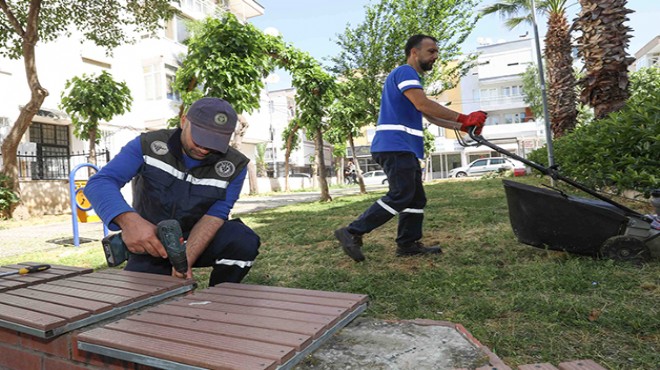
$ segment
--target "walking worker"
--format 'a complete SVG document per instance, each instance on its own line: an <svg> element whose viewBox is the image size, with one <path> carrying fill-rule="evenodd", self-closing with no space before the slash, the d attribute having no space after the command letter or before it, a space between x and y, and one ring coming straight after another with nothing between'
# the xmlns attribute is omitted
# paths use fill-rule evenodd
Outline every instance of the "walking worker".
<svg viewBox="0 0 660 370"><path fill-rule="evenodd" d="M405 46L405 54L407 63L394 69L387 77L382 91L381 108L371 149L373 159L382 167L388 179L389 191L354 221L347 226L336 230L334 234L341 244L344 252L355 261L359 262L365 259L361 249L363 244L362 237L399 214L396 256L402 256L443 253L439 246L425 247L421 241L424 210L427 201L422 182L422 173L419 160L424 157L422 115L431 123L447 128L465 131L474 126L478 135L486 120L486 113L479 111L466 115L455 112L429 99L424 92L419 75L431 70L438 56L437 39L426 35L415 35L410 37Z"/></svg>
<svg viewBox="0 0 660 370"><path fill-rule="evenodd" d="M260 239L250 228L238 220L228 220L229 214L240 194L247 171L248 158L229 145L237 120L237 114L229 103L222 99L207 97L194 102L180 121L180 128L160 130L141 134L122 148L118 155L89 180L83 191L99 216L111 230L121 230L123 240L131 254L124 270L177 276L192 279L192 267L214 267L210 276L209 287L224 282L240 282L250 269L258 253ZM174 219L179 222L185 239L188 270L185 276L173 269L167 257L167 252L157 236L156 223L166 219ZM132 179L133 207L129 206L119 190Z"/></svg>

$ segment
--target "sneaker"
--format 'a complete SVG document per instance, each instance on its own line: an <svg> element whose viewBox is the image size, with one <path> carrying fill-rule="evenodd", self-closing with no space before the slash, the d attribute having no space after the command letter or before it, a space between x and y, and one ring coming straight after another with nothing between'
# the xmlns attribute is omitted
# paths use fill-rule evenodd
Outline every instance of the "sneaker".
<svg viewBox="0 0 660 370"><path fill-rule="evenodd" d="M365 260L365 258L361 251L362 241L362 236L353 234L349 232L346 227L335 230L334 235L338 239L342 246L343 251L356 262L360 262Z"/></svg>
<svg viewBox="0 0 660 370"><path fill-rule="evenodd" d="M443 252L439 246L435 246L425 247L422 242L417 241L407 246L397 245L396 255L400 257L404 256L408 256L428 254L440 254Z"/></svg>

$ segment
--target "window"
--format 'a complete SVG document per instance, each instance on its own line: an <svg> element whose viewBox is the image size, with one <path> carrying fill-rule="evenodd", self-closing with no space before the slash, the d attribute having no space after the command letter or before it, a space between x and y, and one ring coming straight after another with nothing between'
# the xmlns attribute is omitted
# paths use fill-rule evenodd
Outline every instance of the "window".
<svg viewBox="0 0 660 370"><path fill-rule="evenodd" d="M30 142L36 143L36 160L30 167L30 171L32 179L52 179L67 178L69 172L69 126L64 126L39 123L32 123L30 127Z"/></svg>
<svg viewBox="0 0 660 370"><path fill-rule="evenodd" d="M171 40L175 41L179 43L184 43L190 36L186 23L188 20L177 15L176 15L167 23L165 31L165 37Z"/></svg>
<svg viewBox="0 0 660 370"><path fill-rule="evenodd" d="M143 67L144 78L145 84L145 96L146 100L158 100L163 98L163 91L161 79L161 64L152 64Z"/></svg>
<svg viewBox="0 0 660 370"><path fill-rule="evenodd" d="M166 93L167 99L172 100L177 102L181 102L181 97L179 91L174 91L173 86L176 77L176 73L177 69L175 67L165 64Z"/></svg>
<svg viewBox="0 0 660 370"><path fill-rule="evenodd" d="M508 87L502 87L502 94L504 97L508 97L511 96L511 87L506 86Z"/></svg>
<svg viewBox="0 0 660 370"><path fill-rule="evenodd" d="M500 158L496 158L498 159L491 159L490 162L491 165L500 165L505 163L504 159Z"/></svg>

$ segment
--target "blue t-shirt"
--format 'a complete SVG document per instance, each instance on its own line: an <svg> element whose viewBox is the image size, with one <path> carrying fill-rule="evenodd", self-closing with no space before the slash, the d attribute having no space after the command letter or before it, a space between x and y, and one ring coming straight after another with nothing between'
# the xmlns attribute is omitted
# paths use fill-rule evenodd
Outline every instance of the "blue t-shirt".
<svg viewBox="0 0 660 370"><path fill-rule="evenodd" d="M418 73L412 66L405 64L394 69L387 77L383 88L380 111L376 129L376 133L371 146L371 152L403 151L412 152L420 159L424 158L422 114L402 92L411 89L423 89Z"/></svg>
<svg viewBox="0 0 660 370"><path fill-rule="evenodd" d="M124 146L118 154L97 173L93 177L94 181L90 181L85 188L85 194L92 204L97 215L107 224L109 229L114 231L120 228L111 221L117 216L126 212L135 211L125 200L120 192L121 188L134 177L138 174L140 167L145 163L139 136ZM230 212L239 197L247 172L246 166L240 174L229 183L226 192L226 199L217 201L205 214L227 220ZM198 166L201 162L190 157L183 153L183 158L186 168L192 168Z"/></svg>

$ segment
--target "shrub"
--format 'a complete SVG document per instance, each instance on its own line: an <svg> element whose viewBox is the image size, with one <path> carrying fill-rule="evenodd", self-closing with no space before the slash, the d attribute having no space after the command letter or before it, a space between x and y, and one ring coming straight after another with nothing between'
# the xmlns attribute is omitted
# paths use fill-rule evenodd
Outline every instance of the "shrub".
<svg viewBox="0 0 660 370"><path fill-rule="evenodd" d="M633 190L643 193L648 197L651 190L660 187L660 179L658 170L660 166L660 90L660 70L652 68L631 74L632 95L624 108L590 124L576 128L573 132L553 141L555 152L555 162L559 165L562 174L575 179L590 187L598 189L608 188L616 191ZM530 152L529 159L547 165L546 148Z"/></svg>
<svg viewBox="0 0 660 370"><path fill-rule="evenodd" d="M0 174L0 217L5 218L9 214L8 212L13 204L17 203L19 201L19 197L11 189L9 183L11 179L7 176L3 174Z"/></svg>

